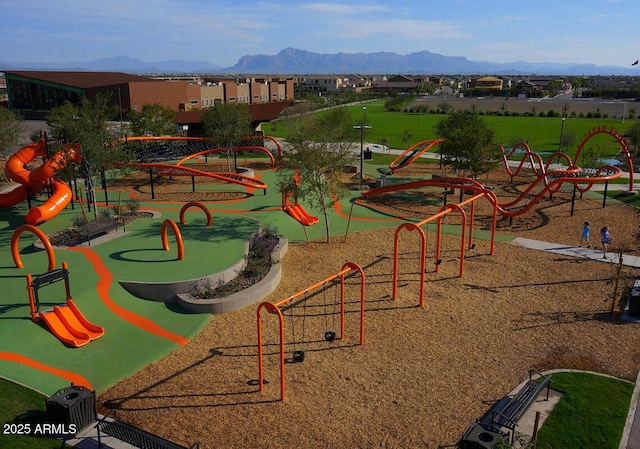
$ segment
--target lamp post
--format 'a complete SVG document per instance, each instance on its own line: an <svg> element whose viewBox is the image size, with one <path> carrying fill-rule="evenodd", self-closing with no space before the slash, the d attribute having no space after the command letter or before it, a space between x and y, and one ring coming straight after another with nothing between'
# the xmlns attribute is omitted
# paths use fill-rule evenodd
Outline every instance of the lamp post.
<svg viewBox="0 0 640 449"><path fill-rule="evenodd" d="M559 150L560 153L562 150L562 144L564 131L564 127L566 118L563 114L562 120L560 137Z"/></svg>
<svg viewBox="0 0 640 449"><path fill-rule="evenodd" d="M363 180L363 169L364 151L364 147L365 129L372 127L370 126L365 126L366 120L366 106L363 106L363 115L361 124L357 126L354 126L354 129L360 129L361 138L360 147L360 179Z"/></svg>

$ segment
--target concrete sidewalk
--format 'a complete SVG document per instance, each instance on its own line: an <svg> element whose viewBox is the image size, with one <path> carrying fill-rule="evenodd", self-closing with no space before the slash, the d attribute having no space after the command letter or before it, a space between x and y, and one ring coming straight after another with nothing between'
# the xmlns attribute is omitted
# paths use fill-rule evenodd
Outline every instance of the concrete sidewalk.
<svg viewBox="0 0 640 449"><path fill-rule="evenodd" d="M613 263L618 264L620 261L620 254L613 251L608 251L605 258L603 255L603 251L592 246L591 248L571 246L560 244L522 238L519 237L514 239L513 243L517 245L532 249L550 252L567 256L589 259L605 263ZM623 254L622 259L623 265L638 268L640 268L640 257Z"/></svg>
<svg viewBox="0 0 640 449"><path fill-rule="evenodd" d="M640 269L640 257L623 254L612 252L608 252L605 258L601 249L578 247L523 238L515 238L513 244L537 250L549 252L569 257L574 257L588 259L603 263L614 264L619 264L622 256L622 265ZM637 411L640 392L640 371L636 379L634 392L632 396L625 426L620 444L618 449L640 449L640 415ZM620 319L631 322L640 323L640 319L629 316L628 311L629 306L628 302ZM633 288L640 288L640 282L637 281Z"/></svg>

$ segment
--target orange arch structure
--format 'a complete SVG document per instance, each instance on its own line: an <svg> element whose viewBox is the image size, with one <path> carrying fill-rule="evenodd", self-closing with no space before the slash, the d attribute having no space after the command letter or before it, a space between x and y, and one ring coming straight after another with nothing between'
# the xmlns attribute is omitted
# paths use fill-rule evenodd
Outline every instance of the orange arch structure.
<svg viewBox="0 0 640 449"><path fill-rule="evenodd" d="M172 228L176 237L178 249L178 255L177 260L184 260L184 246L181 234L177 225L173 220L169 219L165 219L162 224L161 229L161 235L163 250L167 251L169 250L168 237L168 227Z"/></svg>
<svg viewBox="0 0 640 449"><path fill-rule="evenodd" d="M580 154L586 144L590 139L599 134L606 134L611 136L617 141L625 155L626 160L627 160L629 176L629 192L634 192L634 182L633 157L623 136L615 129L613 127L609 128L603 125L604 126L599 126L592 129L587 132L578 146L578 148L574 157L573 164L576 165Z"/></svg>
<svg viewBox="0 0 640 449"><path fill-rule="evenodd" d="M20 226L13 232L11 240L11 248L13 259L17 268L25 268L20 258L18 244L20 235L26 231L32 232L40 239L44 246L48 257L48 271L51 271L55 269L56 263L55 254L52 246L47 236L38 228L32 225L25 224Z"/></svg>
<svg viewBox="0 0 640 449"><path fill-rule="evenodd" d="M418 232L421 242L419 302L420 307L424 307L424 285L426 265L427 237L421 226L437 219L437 231L435 255L435 271L438 273L441 248L442 226L442 217L454 211L459 211L462 217L459 270L459 277L463 277L467 221L467 213L461 208L470 203L470 218L468 222L468 249L473 247L473 229L476 201L484 197L488 199L493 207L491 233L490 254L493 254L495 246L495 234L498 206L494 192L479 185L456 186L475 191L474 195L458 204L450 204L442 206L440 212L417 223L404 223L398 226L394 235L394 247L392 293L392 300L397 299L399 262L399 238L403 230L414 231Z"/></svg>
<svg viewBox="0 0 640 449"><path fill-rule="evenodd" d="M261 312L264 308L268 313L274 313L278 316L279 324L280 377L281 382L280 387L281 401L285 401L285 377L284 318L279 306L289 303L291 306L296 299L319 287L323 286L327 283L337 278L340 278L340 298L341 302L340 309L340 339L344 338L345 293L345 276L351 272L358 272L360 276L360 345L364 344L364 328L365 274L361 267L355 263L347 262L342 266L341 271L294 294L276 303L267 302L263 302L258 306L257 313L258 349L259 381L259 390L263 392L264 386L262 340Z"/></svg>
<svg viewBox="0 0 640 449"><path fill-rule="evenodd" d="M207 219L207 226L212 226L212 217L209 211L202 203L198 202L188 202L183 205L180 211L180 224L186 224L185 217L185 212L188 208L193 207L197 207L204 211L206 215Z"/></svg>

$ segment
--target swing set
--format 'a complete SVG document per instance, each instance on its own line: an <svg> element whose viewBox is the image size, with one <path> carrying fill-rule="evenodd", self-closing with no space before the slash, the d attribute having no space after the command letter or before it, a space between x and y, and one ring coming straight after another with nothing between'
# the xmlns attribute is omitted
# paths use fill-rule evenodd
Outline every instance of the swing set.
<svg viewBox="0 0 640 449"><path fill-rule="evenodd" d="M397 227L394 236L393 280L392 285L392 300L397 300L399 259L399 238L402 230L417 231L421 241L420 248L420 273L419 306L424 307L424 288L426 265L427 242L426 233L421 227L437 219L435 258L434 265L437 273L441 263L442 219L451 212L459 211L462 217L459 265L459 277L463 277L464 266L465 244L467 221L467 214L462 207L470 203L470 218L468 222L468 250L475 248L473 241L473 229L476 201L482 198L487 198L493 207L491 232L490 255L494 254L496 224L497 220L497 199L492 191L481 186L466 185L464 189L472 190L475 194L471 197L457 204L444 204L438 213L417 223L404 223ZM463 186L455 186L461 188Z"/></svg>
<svg viewBox="0 0 640 449"><path fill-rule="evenodd" d="M268 313L274 313L278 316L279 324L280 380L280 389L281 401L285 401L285 332L284 317L281 306L288 305L290 309L298 299L302 299L306 308L306 297L309 292L317 288L326 287L328 283L340 279L340 339L344 339L345 297L345 278L348 273L356 272L360 274L360 345L364 345L364 325L365 275L363 269L354 262L346 262L339 272L275 303L263 301L257 308L257 322L258 340L259 390L264 391L263 353L262 349L263 343L262 334L261 313L264 308ZM300 362L304 361L304 351L295 349L293 355L293 361ZM327 330L324 335L325 340L331 342L336 338L335 332ZM294 328L292 323L293 337L296 338ZM325 319L326 317L326 297L325 299ZM303 335L304 333L304 321L303 323Z"/></svg>

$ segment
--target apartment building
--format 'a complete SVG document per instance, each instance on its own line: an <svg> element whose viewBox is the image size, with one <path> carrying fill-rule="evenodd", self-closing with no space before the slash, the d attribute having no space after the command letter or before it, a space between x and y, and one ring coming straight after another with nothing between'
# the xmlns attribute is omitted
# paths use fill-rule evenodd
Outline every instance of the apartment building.
<svg viewBox="0 0 640 449"><path fill-rule="evenodd" d="M93 98L100 93L109 95L111 104L125 114L131 110L139 110L145 104L158 104L176 111L189 111L203 109L219 103L261 104L277 101L294 100L294 85L293 78L227 78L173 77L148 77L116 72L23 71L6 71L5 75L9 107L15 110L20 110L28 118L42 118L48 111L69 101L76 103L83 97Z"/></svg>

